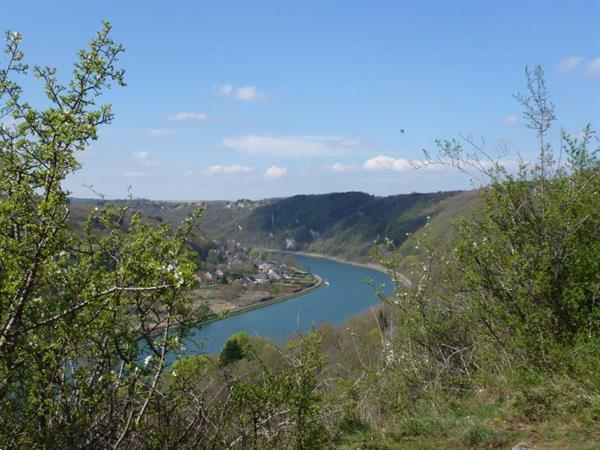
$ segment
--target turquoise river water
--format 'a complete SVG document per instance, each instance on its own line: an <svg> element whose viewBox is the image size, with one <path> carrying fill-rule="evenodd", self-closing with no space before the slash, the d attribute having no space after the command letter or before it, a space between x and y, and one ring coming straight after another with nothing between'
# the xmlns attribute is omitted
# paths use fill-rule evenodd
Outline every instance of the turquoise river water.
<svg viewBox="0 0 600 450"><path fill-rule="evenodd" d="M194 330L190 342L186 344L188 354L197 353L218 353L228 337L237 332L242 331L250 335L256 335L269 338L281 344L298 331L308 331L314 326L326 322L338 326L351 316L358 314L379 303L374 290L365 280L369 279L387 294L392 293L392 281L386 274L364 267L356 266L326 259L299 255L294 255L295 264L321 277L326 283L320 288L289 300L276 303L205 324ZM198 347L197 342L203 343Z"/></svg>

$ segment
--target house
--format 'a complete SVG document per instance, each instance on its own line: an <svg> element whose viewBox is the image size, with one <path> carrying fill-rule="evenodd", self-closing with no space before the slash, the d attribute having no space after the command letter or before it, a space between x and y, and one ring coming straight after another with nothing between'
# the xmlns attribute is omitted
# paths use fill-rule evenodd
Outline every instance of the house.
<svg viewBox="0 0 600 450"><path fill-rule="evenodd" d="M272 280L279 280L282 278L280 274L275 271L275 270L271 268L267 272L267 276Z"/></svg>
<svg viewBox="0 0 600 450"><path fill-rule="evenodd" d="M270 280L269 280L268 276L264 273L258 273L253 276L253 277L257 285L258 284L268 284Z"/></svg>
<svg viewBox="0 0 600 450"><path fill-rule="evenodd" d="M258 264L258 268L260 272L268 272L268 270L272 268L272 265L265 262Z"/></svg>

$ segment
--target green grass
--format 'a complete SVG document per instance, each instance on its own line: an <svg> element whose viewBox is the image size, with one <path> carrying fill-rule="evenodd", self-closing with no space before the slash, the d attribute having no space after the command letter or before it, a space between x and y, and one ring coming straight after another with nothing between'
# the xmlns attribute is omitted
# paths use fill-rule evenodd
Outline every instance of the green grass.
<svg viewBox="0 0 600 450"><path fill-rule="evenodd" d="M561 378L542 381L539 385L499 385L494 389L479 388L463 398L437 398L423 401L412 409L390 416L388 422L371 428L358 427L354 430L344 430L337 442L337 448L347 449L509 449L521 441L533 443L538 450L551 449L600 450L600 431L599 422L600 400L581 397L580 393L587 391L585 386L574 387L571 380ZM537 406L552 403L551 408ZM529 402L529 407L525 407L524 398ZM533 415L532 409L539 412Z"/></svg>

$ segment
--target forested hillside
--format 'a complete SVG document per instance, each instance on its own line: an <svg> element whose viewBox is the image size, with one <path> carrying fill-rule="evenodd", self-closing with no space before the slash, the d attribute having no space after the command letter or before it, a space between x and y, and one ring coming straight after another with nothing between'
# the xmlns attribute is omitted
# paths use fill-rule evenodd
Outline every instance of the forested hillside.
<svg viewBox="0 0 600 450"><path fill-rule="evenodd" d="M444 222L460 213L475 196L469 193L453 192L419 193L379 197L360 192L352 192L315 195L299 195L287 198L256 201L244 200L229 202L224 201L192 202L165 202L137 199L127 202L128 206L146 217L174 224L178 223L197 207L204 203L206 209L201 222L201 228L209 238L215 241L235 240L244 244L269 248L306 251L358 260L367 260L369 251L373 246L387 238L399 246L413 233L418 232L429 219ZM91 209L98 202L91 200L73 200L72 205L77 209ZM440 231L446 228L442 222Z"/></svg>
<svg viewBox="0 0 600 450"><path fill-rule="evenodd" d="M410 233L414 232L425 224L428 215L437 214L441 202L458 194L454 192L423 194L418 193L383 197L378 197L359 192L349 192L318 195L300 195L275 201L255 208L229 230L230 235L240 240L248 240L252 243L273 248L297 250L303 250L355 259L365 258L373 245L385 238L391 239L397 244L402 243Z"/></svg>
<svg viewBox="0 0 600 450"><path fill-rule="evenodd" d="M134 213L139 213L143 220L147 223L154 226L165 223L175 227L192 214L195 210L201 206L199 203L189 203L157 202L143 199L107 201L103 200L70 198L69 203L69 225L79 235L85 234L85 228L88 218L96 209L100 209L110 204L124 208L124 214L122 218L118 218L121 230L125 232ZM209 250L218 247L217 243L200 228L196 227L192 233L190 243L200 260L205 259ZM91 226L98 231L102 230L102 225L98 221Z"/></svg>

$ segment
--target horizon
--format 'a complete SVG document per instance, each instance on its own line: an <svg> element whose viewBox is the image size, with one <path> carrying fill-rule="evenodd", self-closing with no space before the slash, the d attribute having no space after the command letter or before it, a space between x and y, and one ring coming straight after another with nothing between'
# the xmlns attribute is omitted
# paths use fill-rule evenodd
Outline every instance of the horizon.
<svg viewBox="0 0 600 450"><path fill-rule="evenodd" d="M588 122L597 123L600 116L600 36L593 18L600 16L600 2L495 4L491 3L379 3L370 5L347 2L332 4L202 3L137 4L67 2L49 3L5 1L0 29L22 32L26 63L57 66L59 81L67 78L77 50L100 28L100 18L113 23L112 37L127 49L119 65L126 70L127 87L111 89L101 102L114 104L115 122L99 130L99 139L79 156L84 168L68 178L66 186L76 198L90 195L86 184L109 198L126 198L130 189L135 197L166 201L195 198L232 200L276 198L356 190L379 196L473 189L470 178L449 168L412 169L410 161L422 161L422 149L435 150L435 140L469 135L485 137L491 150L510 149L513 163L517 153L527 160L536 155L535 136L524 126L520 107L511 95L525 89L524 66L543 65L552 99L556 105L558 119L549 136L556 145L561 127L576 136ZM42 102L41 83L29 79L23 84L25 97L35 105Z"/></svg>

